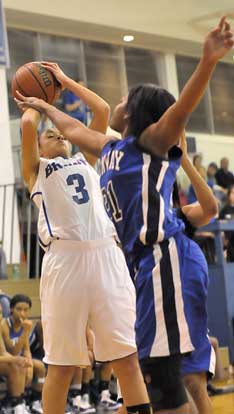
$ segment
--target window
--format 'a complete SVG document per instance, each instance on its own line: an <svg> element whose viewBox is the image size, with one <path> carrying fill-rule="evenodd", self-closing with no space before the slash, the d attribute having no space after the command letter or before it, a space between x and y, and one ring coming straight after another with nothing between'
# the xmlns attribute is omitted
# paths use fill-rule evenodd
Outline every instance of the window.
<svg viewBox="0 0 234 414"><path fill-rule="evenodd" d="M231 64L223 63L219 63L216 67L210 83L211 94L214 117L215 134L219 134L234 135L234 92L233 88L234 82L234 66Z"/></svg>
<svg viewBox="0 0 234 414"><path fill-rule="evenodd" d="M125 48L125 57L127 76L128 83L129 89L139 84L144 83L148 83L159 84L156 68L156 53L151 51L147 50L132 48Z"/></svg>
<svg viewBox="0 0 234 414"><path fill-rule="evenodd" d="M120 48L113 45L100 43L98 42L84 41L84 50L87 80L88 87L89 87L106 100L110 105L113 110L116 104L120 102L124 92L122 85L121 68Z"/></svg>
<svg viewBox="0 0 234 414"><path fill-rule="evenodd" d="M25 63L37 60L36 49L36 33L24 31L13 29L9 29L8 32L9 49L10 53L10 59L11 67L7 71L8 96L9 102L9 106L10 114L11 118L19 118L21 114L12 98L11 89L11 81L12 77L18 68Z"/></svg>
<svg viewBox="0 0 234 414"><path fill-rule="evenodd" d="M210 119L212 116L211 109L208 103L208 95L206 94L203 98L195 111L191 115L188 123L186 129L190 131L197 132L212 132L210 126ZM181 92L183 88L195 69L199 60L195 58L180 56L176 56L176 62L178 78L179 88L179 92Z"/></svg>

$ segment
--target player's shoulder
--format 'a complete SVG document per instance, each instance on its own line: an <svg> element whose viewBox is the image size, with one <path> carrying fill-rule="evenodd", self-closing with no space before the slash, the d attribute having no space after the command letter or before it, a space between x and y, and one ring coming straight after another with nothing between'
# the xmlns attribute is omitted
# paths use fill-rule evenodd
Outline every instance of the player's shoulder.
<svg viewBox="0 0 234 414"><path fill-rule="evenodd" d="M103 155L111 150L116 149L118 146L122 141L121 139L114 136L108 136L108 139L106 143L103 147L102 150L102 154L100 155Z"/></svg>

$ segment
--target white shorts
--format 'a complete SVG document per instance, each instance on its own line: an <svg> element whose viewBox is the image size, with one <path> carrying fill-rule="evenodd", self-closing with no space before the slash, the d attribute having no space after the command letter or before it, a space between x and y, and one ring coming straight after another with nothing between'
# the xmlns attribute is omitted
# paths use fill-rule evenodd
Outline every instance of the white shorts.
<svg viewBox="0 0 234 414"><path fill-rule="evenodd" d="M88 242L70 241L59 240L53 241L43 260L42 273L40 292L45 355L44 360L47 364L84 366L90 364L88 356L86 338L86 326L88 321L95 335L94 352L97 361L110 361L121 358L136 352L134 324L135 320L135 290L122 252L113 239L107 239Z"/></svg>

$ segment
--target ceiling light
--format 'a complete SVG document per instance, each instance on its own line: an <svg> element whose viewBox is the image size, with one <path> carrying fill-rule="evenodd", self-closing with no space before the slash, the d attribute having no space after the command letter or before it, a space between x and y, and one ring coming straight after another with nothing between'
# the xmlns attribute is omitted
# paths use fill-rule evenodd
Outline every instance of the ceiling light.
<svg viewBox="0 0 234 414"><path fill-rule="evenodd" d="M124 41L127 42L132 42L134 40L134 36L132 35L124 35L123 38Z"/></svg>

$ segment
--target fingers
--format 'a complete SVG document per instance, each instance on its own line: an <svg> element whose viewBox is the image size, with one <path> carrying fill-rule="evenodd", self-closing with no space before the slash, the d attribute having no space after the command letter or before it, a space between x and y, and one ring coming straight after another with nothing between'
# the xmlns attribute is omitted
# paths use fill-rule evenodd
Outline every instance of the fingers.
<svg viewBox="0 0 234 414"><path fill-rule="evenodd" d="M41 61L40 64L43 65L54 66L58 66L56 62Z"/></svg>
<svg viewBox="0 0 234 414"><path fill-rule="evenodd" d="M229 50L230 49L234 47L234 40L232 39L227 39L229 40L225 40L224 42L225 48L226 46Z"/></svg>
<svg viewBox="0 0 234 414"><path fill-rule="evenodd" d="M41 64L41 66L47 69L49 69L53 71L56 70L60 69L57 63L51 62L46 62L42 61Z"/></svg>
<svg viewBox="0 0 234 414"><path fill-rule="evenodd" d="M218 27L221 32L224 28L225 26L225 23L227 23L226 20L226 16L223 16L220 20Z"/></svg>
<svg viewBox="0 0 234 414"><path fill-rule="evenodd" d="M225 31L229 31L231 28L231 26L229 22L225 21L224 24L224 29Z"/></svg>
<svg viewBox="0 0 234 414"><path fill-rule="evenodd" d="M16 94L21 101L25 101L25 99L28 99L23 95L17 90L16 89Z"/></svg>
<svg viewBox="0 0 234 414"><path fill-rule="evenodd" d="M234 45L234 36L233 32L229 31L228 31L224 33L223 38L224 45L228 47L229 48L233 47Z"/></svg>

